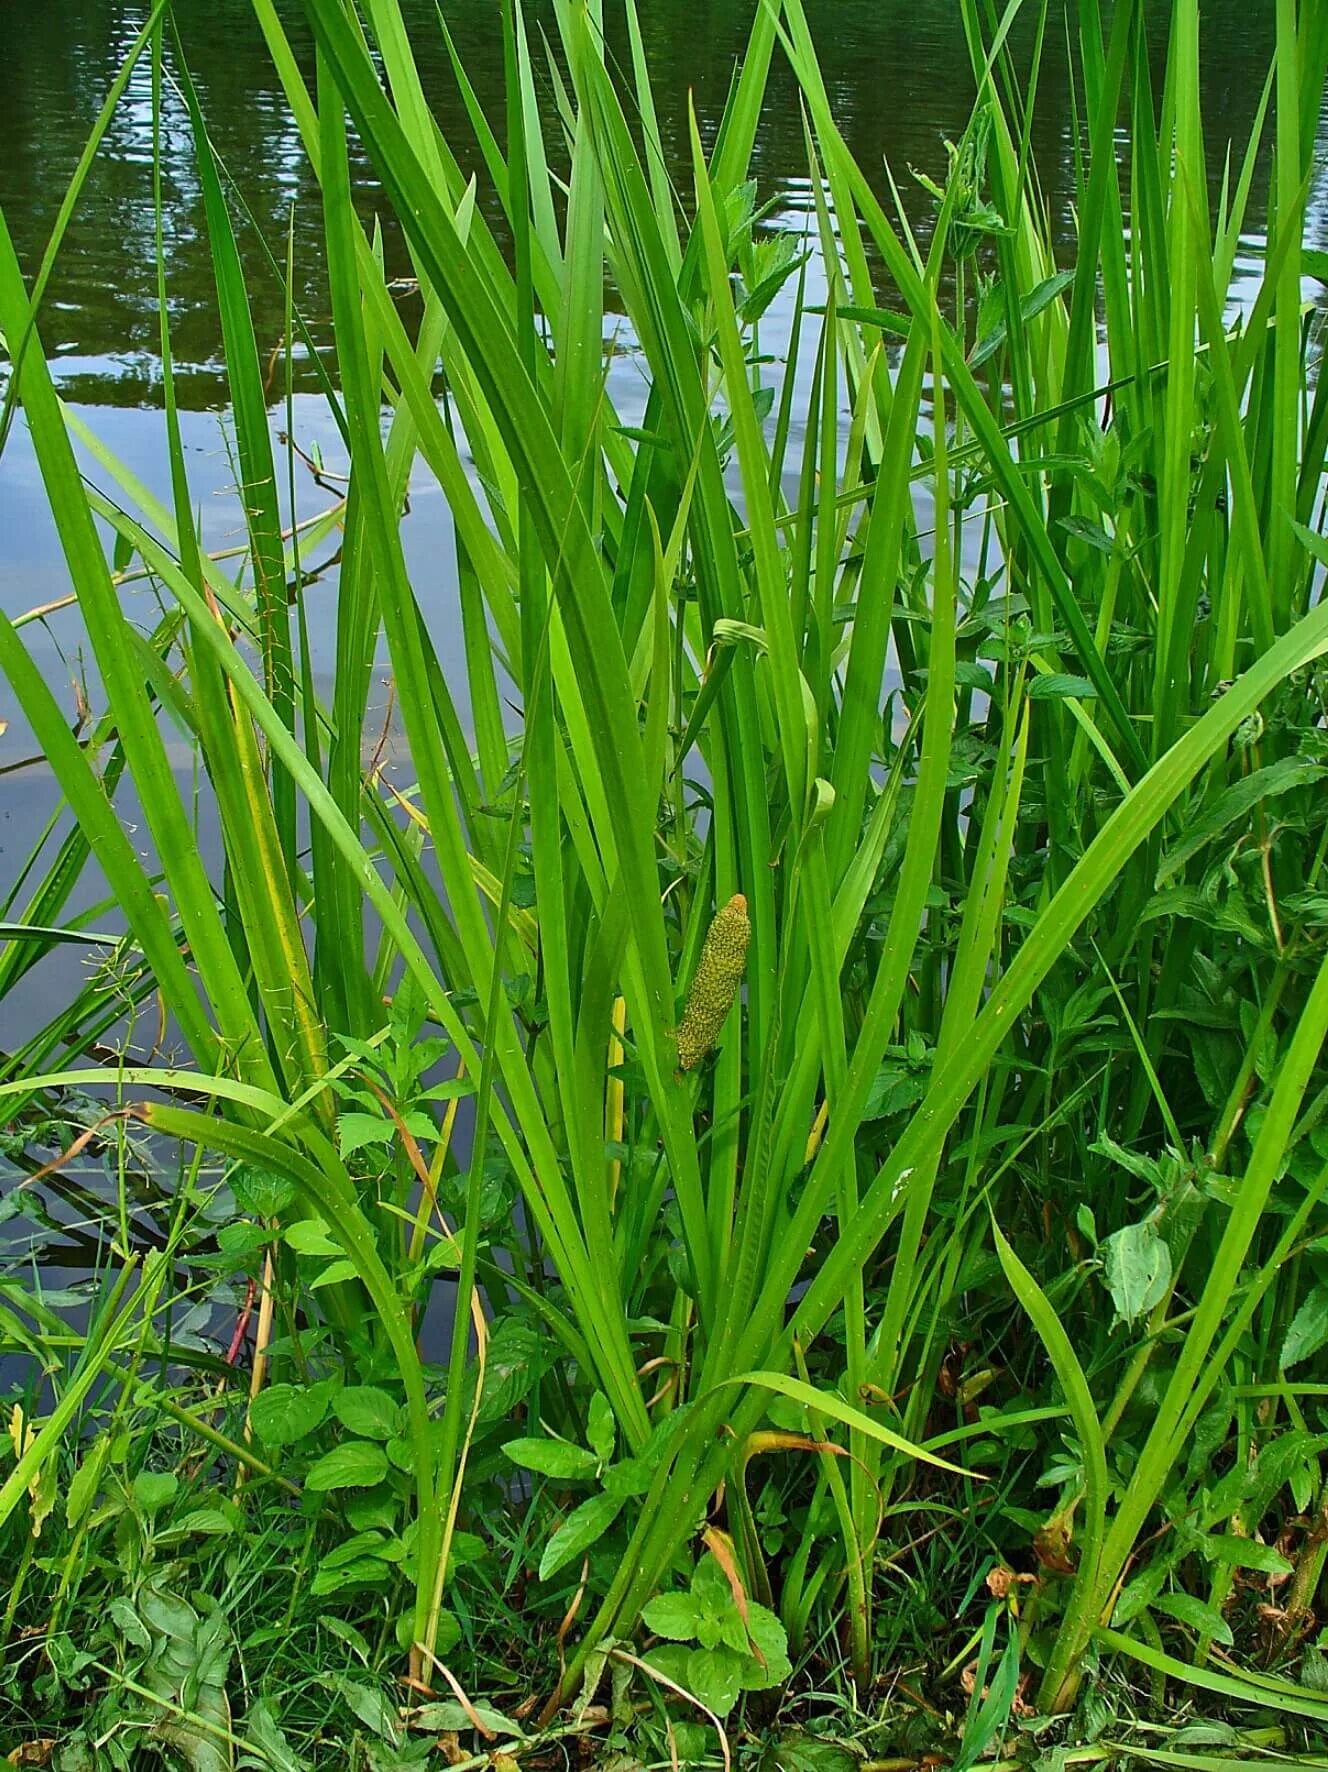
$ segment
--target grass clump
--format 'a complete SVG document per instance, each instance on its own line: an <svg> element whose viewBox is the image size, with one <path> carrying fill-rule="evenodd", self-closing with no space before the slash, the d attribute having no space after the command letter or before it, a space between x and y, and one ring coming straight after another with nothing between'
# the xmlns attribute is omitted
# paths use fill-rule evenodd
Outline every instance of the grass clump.
<svg viewBox="0 0 1328 1772"><path fill-rule="evenodd" d="M1315 1614L1322 1572L1325 1186L1324 607L1325 402L1302 236L1328 42L1323 9L1284 0L1259 128L1209 197L1196 0L1176 0L1160 88L1141 0L1078 9L1078 260L1058 269L1028 147L1032 89L985 5L963 0L978 95L923 252L838 135L800 0L762 6L712 146L690 119L690 185L672 189L632 0L627 70L606 62L598 6L557 5L552 66L566 165L547 164L522 13L505 8L506 120L471 115L508 251L430 114L396 0L310 5L317 67L301 69L270 0L253 0L322 199L332 323L326 390L350 468L345 497L312 521L273 442L228 186L160 8L136 48L184 92L207 209L248 539L240 572L200 547L176 408L164 273L161 350L172 502L158 504L57 400L31 292L0 227L0 328L96 664L104 713L81 745L12 622L0 617L0 662L76 821L11 928L7 981L83 925L60 918L92 859L125 926L115 959L132 1007L156 994L184 1055L166 1064L108 975L12 1057L4 1084L20 1163L78 1090L113 1182L98 1310L77 1329L31 1286L6 1283L14 1334L29 1356L0 1503L10 1594L5 1703L70 1766L155 1754L204 1765L399 1764L610 1753L694 1761L753 1743L769 1763L1121 1754L1198 1767L1316 1747L1328 1712ZM799 82L826 300L807 303L803 250L763 229L748 163L774 56ZM440 486L455 524L457 607L450 630L402 549L415 476ZM351 197L352 128L404 233L420 294L408 325ZM618 421L602 365L608 279L650 376L643 422ZM163 740L163 715L184 732L206 780L225 859L213 877ZM388 648L408 786L392 785L369 710L378 639ZM813 374L771 376L760 320L781 291ZM311 528L341 535L334 610L316 607L300 563ZM143 1256L127 1177L179 1159ZM126 614L114 575L137 563L165 610L149 634ZM1264 224L1265 276L1233 316L1236 247ZM331 690L315 685L308 630L336 623ZM115 805L123 783L138 790L149 852L129 842ZM287 301L286 371L305 322ZM1175 1738L1195 1706L1209 1735Z"/></svg>

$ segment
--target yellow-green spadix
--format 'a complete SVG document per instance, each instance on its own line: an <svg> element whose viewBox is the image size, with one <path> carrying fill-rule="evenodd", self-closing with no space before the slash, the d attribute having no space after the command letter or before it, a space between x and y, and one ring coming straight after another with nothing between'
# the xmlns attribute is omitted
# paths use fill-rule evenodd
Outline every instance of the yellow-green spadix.
<svg viewBox="0 0 1328 1772"><path fill-rule="evenodd" d="M743 976L751 928L745 895L734 894L716 914L707 933L676 1038L680 1070L692 1070L711 1051L737 994Z"/></svg>

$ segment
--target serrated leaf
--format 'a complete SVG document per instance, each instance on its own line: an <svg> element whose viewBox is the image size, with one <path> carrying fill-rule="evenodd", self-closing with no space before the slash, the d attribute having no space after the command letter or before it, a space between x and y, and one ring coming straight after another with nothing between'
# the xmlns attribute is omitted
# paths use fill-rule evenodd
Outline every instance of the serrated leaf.
<svg viewBox="0 0 1328 1772"><path fill-rule="evenodd" d="M393 1137L395 1130L393 1122L384 1115L349 1111L338 1116L338 1135L341 1154L344 1158L365 1147L376 1144L387 1144Z"/></svg>
<svg viewBox="0 0 1328 1772"><path fill-rule="evenodd" d="M539 1578L543 1582L596 1544L611 1527L624 1504L619 1497L601 1494L592 1497L574 1510L550 1538L544 1550L539 1567Z"/></svg>
<svg viewBox="0 0 1328 1772"><path fill-rule="evenodd" d="M689 1593L672 1591L657 1594L642 1611L642 1620L646 1627L656 1635L675 1641L687 1641L696 1638L699 1624L699 1612L696 1599Z"/></svg>
<svg viewBox="0 0 1328 1772"><path fill-rule="evenodd" d="M1182 870L1190 858L1230 826L1247 818L1256 806L1321 778L1325 772L1325 765L1303 757L1289 756L1238 779L1219 795L1179 842L1167 850L1156 875L1155 888L1160 890Z"/></svg>
<svg viewBox="0 0 1328 1772"><path fill-rule="evenodd" d="M748 1652L745 1658L751 1665L742 1670L741 1679L744 1690L759 1690L782 1684L791 1676L792 1668L788 1653L787 1634L781 1619L768 1608L756 1602L749 1602L746 1623Z"/></svg>
<svg viewBox="0 0 1328 1772"><path fill-rule="evenodd" d="M250 1421L254 1432L271 1448L296 1443L317 1429L327 1413L329 1394L322 1386L303 1387L290 1384L276 1384L259 1393L250 1406Z"/></svg>
<svg viewBox="0 0 1328 1772"><path fill-rule="evenodd" d="M622 1459L604 1471L602 1477L603 1486L606 1492L623 1499L643 1495L648 1491L653 1475L652 1466L643 1458Z"/></svg>
<svg viewBox="0 0 1328 1772"><path fill-rule="evenodd" d="M1112 1299L1117 1319L1131 1325L1161 1300L1171 1283L1172 1263L1169 1247L1151 1222L1145 1221L1124 1227L1104 1240L1099 1249L1105 1282Z"/></svg>
<svg viewBox="0 0 1328 1772"><path fill-rule="evenodd" d="M420 1107L409 1111L402 1116L403 1125L417 1142L436 1139L438 1135L438 1128L428 1112Z"/></svg>
<svg viewBox="0 0 1328 1772"><path fill-rule="evenodd" d="M1061 271L1043 280L1021 299L1019 306L1020 321L1025 323L1035 317L1075 280L1072 272ZM970 367L978 368L1005 344L1007 336L1007 322L1003 315L976 345L969 359Z"/></svg>
<svg viewBox="0 0 1328 1772"><path fill-rule="evenodd" d="M286 1212L295 1202L296 1191L292 1182L286 1177L275 1172L243 1163L231 1171L227 1179L235 1199L241 1210L258 1218L267 1219L275 1218Z"/></svg>
<svg viewBox="0 0 1328 1772"><path fill-rule="evenodd" d="M216 1234L217 1255L203 1258L204 1263L230 1272L246 1270L254 1264L254 1258L272 1244L273 1234L265 1225L238 1220L222 1227Z"/></svg>
<svg viewBox="0 0 1328 1772"><path fill-rule="evenodd" d="M1307 1294L1288 1327L1280 1355L1280 1365L1285 1370L1319 1352L1328 1342L1328 1286L1317 1285Z"/></svg>
<svg viewBox="0 0 1328 1772"><path fill-rule="evenodd" d="M353 1433L364 1438L387 1441L402 1433L405 1422L405 1408L385 1391L375 1386L363 1385L343 1388L333 1400L333 1413Z"/></svg>
<svg viewBox="0 0 1328 1772"><path fill-rule="evenodd" d="M1061 673L1050 673L1032 678L1024 691L1029 700L1058 699L1090 699L1096 697L1097 691L1092 682L1085 677Z"/></svg>
<svg viewBox="0 0 1328 1772"><path fill-rule="evenodd" d="M688 1653L686 1666L687 1676L685 1684L690 1692L720 1718L726 1717L732 1709L742 1688L742 1662L747 1658L724 1646L711 1649L697 1647Z"/></svg>
<svg viewBox="0 0 1328 1772"><path fill-rule="evenodd" d="M478 1420L484 1424L507 1417L518 1400L526 1395L530 1386L545 1368L547 1361L538 1334L528 1323L515 1316L502 1319L492 1335Z"/></svg>
<svg viewBox="0 0 1328 1772"><path fill-rule="evenodd" d="M409 1438L397 1437L386 1442L386 1451L389 1460L394 1467L403 1473L410 1474L415 1469L415 1450L413 1442Z"/></svg>
<svg viewBox="0 0 1328 1772"><path fill-rule="evenodd" d="M321 1493L343 1488L369 1488L381 1481L389 1469L387 1456L382 1446L374 1442L350 1441L337 1446L317 1460L305 1477L305 1487L314 1492Z"/></svg>
<svg viewBox="0 0 1328 1772"><path fill-rule="evenodd" d="M654 1645L644 1653L642 1658L648 1670L674 1682L683 1689L687 1690L688 1674L687 1663L690 1650L684 1643L663 1643Z"/></svg>
<svg viewBox="0 0 1328 1772"><path fill-rule="evenodd" d="M871 1085L863 1115L864 1122L873 1122L894 1116L916 1106L926 1093L930 1078L929 1069L913 1070L898 1062L887 1062L878 1072Z"/></svg>

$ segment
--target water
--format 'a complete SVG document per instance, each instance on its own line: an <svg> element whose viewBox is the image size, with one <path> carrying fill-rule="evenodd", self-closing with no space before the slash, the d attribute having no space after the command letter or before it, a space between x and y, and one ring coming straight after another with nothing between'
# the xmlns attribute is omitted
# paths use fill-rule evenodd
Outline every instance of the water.
<svg viewBox="0 0 1328 1772"><path fill-rule="evenodd" d="M115 117L60 260L43 313L43 336L65 398L156 494L170 491L161 424L149 72L142 66ZM945 139L962 133L974 93L956 0L806 0L832 104L851 151L874 176L889 163L924 245L932 202L910 173L945 178ZM25 270L35 271L83 142L146 9L122 0L65 0L46 8L0 0L0 203ZM329 339L318 195L247 0L177 0L175 12L213 141L269 246L283 261L287 227L294 226L297 302L317 344ZM217 550L239 542L214 287L188 123L178 94L168 89L164 122L165 256L184 435L206 545ZM642 18L670 173L678 190L691 187L686 104L691 93L706 136L713 133L753 16L753 0L642 0ZM1203 97L1215 200L1227 143L1247 139L1272 45L1275 0L1206 0L1203 10ZM26 437L19 426L0 461L0 602L12 616L64 599L69 585ZM1053 2L1032 141L1042 188L1066 263L1073 259L1073 110L1060 1ZM752 164L763 201L774 201L776 224L805 229L812 209L796 85L777 51ZM56 803L52 780L16 708L5 706L11 724L0 740L0 888L6 893ZM429 0L404 0L428 94L457 157L480 172L481 200L494 227L499 223ZM496 0L444 0L444 10L481 101L501 134L503 76ZM403 530L410 563L447 605L452 526L438 490L421 479ZM65 609L25 629L35 657L70 707L88 669L77 612ZM39 965L0 1008L0 1048L52 1008L83 962L67 949ZM284 297L250 231L241 231L259 350L265 360L283 338ZM300 448L338 467L339 442L302 364L294 427ZM610 367L610 394L625 422L640 414L645 388L626 333ZM1306 243L1328 249L1328 107ZM313 632L329 632L335 569L309 593ZM763 346L778 356L788 331L788 308L777 304L763 323ZM314 57L299 6L282 8L309 77ZM543 25L554 35L548 0L533 0L526 13L538 63ZM1258 164L1249 213L1255 222L1267 208L1268 154ZM387 220L384 246L391 271L408 270L400 238ZM376 185L361 162L356 187L365 216L375 214ZM549 156L560 155L551 84L544 73ZM617 7L608 0L610 54L627 60ZM1153 6L1154 46L1160 71L1169 7ZM300 490L302 516L329 500L306 478ZM1241 266L1251 279L1259 273L1259 240L1251 237ZM149 591L130 591L147 623L155 614Z"/></svg>
<svg viewBox="0 0 1328 1772"><path fill-rule="evenodd" d="M67 398L101 407L152 406L158 381L149 80L143 68L112 125L47 305L45 331ZM868 171L890 164L924 235L928 202L909 169L944 179L944 139L962 132L974 94L956 0L807 0L831 100L849 147ZM68 0L42 9L0 0L6 54L0 61L0 198L22 263L35 268L90 125L145 13L121 0ZM270 245L280 257L293 205L297 299L317 339L327 335L318 196L247 0L179 0L175 10L212 139ZM670 175L680 191L692 184L685 112L690 90L706 131L716 122L750 26L754 0L646 0L641 9ZM210 261L188 127L180 99L168 92L165 145L167 279L181 400L194 409L216 408L225 399ZM1216 181L1225 142L1247 139L1272 45L1274 0L1204 0L1203 95ZM1043 192L1068 255L1072 243L1072 105L1059 4L1052 5L1033 141ZM790 222L808 210L807 166L795 83L777 51L752 165L763 192ZM445 0L444 10L485 111L501 130L503 81L496 0ZM404 0L425 85L447 140L483 174L429 0ZM261 353L282 337L282 295L252 250L250 289ZM299 6L285 6L293 42L311 79L312 51ZM553 30L548 0L536 0L526 11L538 63L541 26ZM1310 243L1328 244L1328 214L1321 178ZM624 61L627 48L610 0L609 52ZM551 92L544 110L550 156L561 152ZM1169 6L1153 5L1159 71ZM1249 214L1265 211L1267 160L1257 177ZM366 213L374 210L373 176L362 166L358 185ZM407 269L395 230L387 230L388 264Z"/></svg>

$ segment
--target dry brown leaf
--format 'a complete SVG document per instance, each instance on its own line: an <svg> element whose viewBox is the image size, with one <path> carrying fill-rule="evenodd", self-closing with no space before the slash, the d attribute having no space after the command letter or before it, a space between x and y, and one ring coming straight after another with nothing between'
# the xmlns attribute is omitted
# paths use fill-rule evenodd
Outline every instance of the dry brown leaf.
<svg viewBox="0 0 1328 1772"><path fill-rule="evenodd" d="M45 1767L50 1763L56 1744L55 1738L39 1738L20 1745L8 1754L6 1763L18 1767Z"/></svg>

